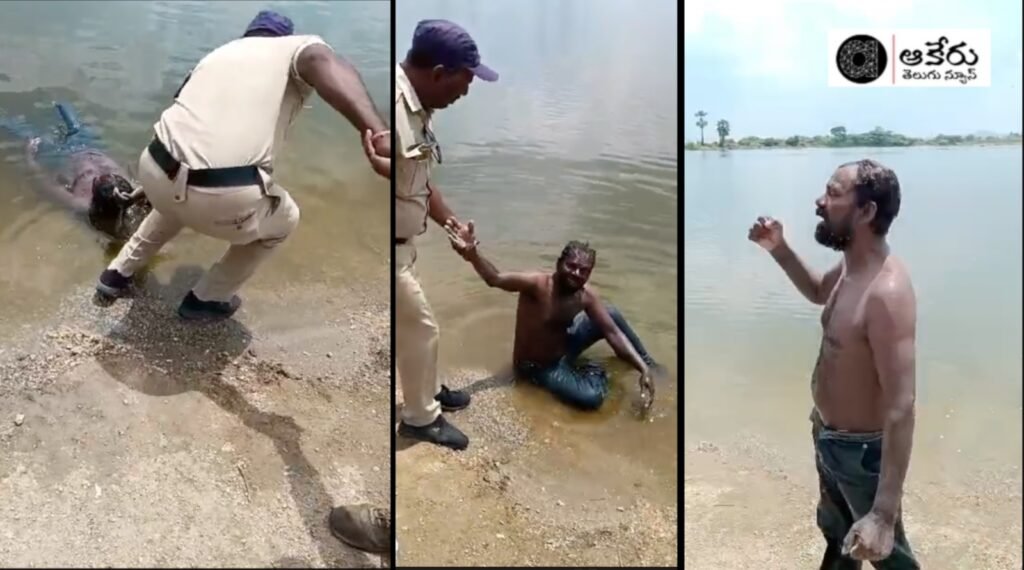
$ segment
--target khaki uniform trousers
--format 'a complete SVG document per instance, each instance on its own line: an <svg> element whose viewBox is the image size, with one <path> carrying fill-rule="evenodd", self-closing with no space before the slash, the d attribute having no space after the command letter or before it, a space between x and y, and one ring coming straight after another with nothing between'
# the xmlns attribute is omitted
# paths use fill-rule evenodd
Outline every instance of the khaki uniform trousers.
<svg viewBox="0 0 1024 570"><path fill-rule="evenodd" d="M299 220L299 209L286 190L275 184L263 173L267 194L257 185L220 188L203 188L187 185L188 167L182 164L176 177L172 182L146 149L141 155L139 165L139 178L153 209L108 267L126 276L132 276L140 269L170 240L187 227L199 233L232 243L226 253L191 290L202 301L228 301L254 273L257 268L297 227ZM278 198L276 209L269 195Z"/></svg>
<svg viewBox="0 0 1024 570"><path fill-rule="evenodd" d="M441 413L440 404L435 398L441 389L437 372L439 327L415 273L416 250L414 244L395 245L395 308L396 366L404 397L404 406L401 420L407 424L418 428L432 423Z"/></svg>

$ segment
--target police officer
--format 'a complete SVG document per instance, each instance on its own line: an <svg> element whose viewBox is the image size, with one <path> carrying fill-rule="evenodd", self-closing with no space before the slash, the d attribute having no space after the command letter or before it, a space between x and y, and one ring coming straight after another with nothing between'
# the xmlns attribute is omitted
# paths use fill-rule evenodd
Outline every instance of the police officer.
<svg viewBox="0 0 1024 570"><path fill-rule="evenodd" d="M432 118L436 111L447 107L468 93L469 87L475 77L485 81L496 81L499 75L482 64L476 43L463 28L447 20L424 20L415 29L411 47L404 61L397 66L395 85L395 139L399 147L395 154L397 169L395 181L395 302L396 366L405 399L398 435L459 450L468 447L467 436L445 420L440 412L466 408L470 399L467 393L450 390L438 381L438 325L414 271L416 257L415 238L426 231L428 217L441 227L461 224L446 204L439 189L430 180L431 168L443 161L442 150L432 132Z"/></svg>
<svg viewBox="0 0 1024 570"><path fill-rule="evenodd" d="M314 90L362 133L383 134L387 127L376 111L357 71L316 35L294 35L291 20L275 12L262 11L253 19L243 36L214 50L196 65L154 127L155 136L139 160L139 179L154 209L100 277L96 288L101 297L118 298L129 292L132 276L185 227L232 244L225 254L188 293L177 311L185 319L219 320L232 316L242 301L234 294L299 223L299 209L286 190L272 177L275 157L280 155L286 133ZM374 137L374 149L378 156L390 156L390 136ZM389 176L372 161L371 165L383 176Z"/></svg>

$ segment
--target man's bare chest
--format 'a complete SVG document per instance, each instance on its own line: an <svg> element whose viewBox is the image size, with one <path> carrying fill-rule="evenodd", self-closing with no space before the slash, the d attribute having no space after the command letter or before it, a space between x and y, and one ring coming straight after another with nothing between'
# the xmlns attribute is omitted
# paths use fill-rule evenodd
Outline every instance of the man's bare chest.
<svg viewBox="0 0 1024 570"><path fill-rule="evenodd" d="M823 346L833 350L854 349L867 347L866 307L868 296L868 285L844 278L836 285L827 301L821 316L821 322L823 333Z"/></svg>
<svg viewBox="0 0 1024 570"><path fill-rule="evenodd" d="M579 294L568 296L561 296L551 292L547 292L535 301L535 313L539 324L548 329L563 331L571 325L574 319L583 309L582 299Z"/></svg>

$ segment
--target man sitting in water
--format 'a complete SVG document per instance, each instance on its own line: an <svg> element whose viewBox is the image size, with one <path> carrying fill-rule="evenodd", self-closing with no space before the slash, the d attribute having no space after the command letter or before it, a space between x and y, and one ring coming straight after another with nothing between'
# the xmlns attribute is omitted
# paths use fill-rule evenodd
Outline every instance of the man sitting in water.
<svg viewBox="0 0 1024 570"><path fill-rule="evenodd" d="M87 127L78 122L71 106L56 102L55 108L65 123L56 136L44 134L20 118L0 118L0 127L26 141L26 161L33 170L39 189L68 209L86 218L91 226L115 241L123 242L129 238L151 209L149 202L129 181L129 174L103 151L100 139Z"/></svg>
<svg viewBox="0 0 1024 570"><path fill-rule="evenodd" d="M563 249L553 273L541 272L516 273L500 271L480 254L472 221L462 228L452 225L447 228L453 248L470 263L488 286L519 294L516 321L513 361L516 371L569 405L586 410L598 410L608 394L608 373L598 364L577 365L576 361L582 352L603 338L614 350L617 356L630 364L640 373L639 380L645 411L653 404L654 387L650 377L650 368L660 368L648 353L621 313L615 308L604 304L593 287L587 283L596 261L596 252L585 243L571 241Z"/></svg>

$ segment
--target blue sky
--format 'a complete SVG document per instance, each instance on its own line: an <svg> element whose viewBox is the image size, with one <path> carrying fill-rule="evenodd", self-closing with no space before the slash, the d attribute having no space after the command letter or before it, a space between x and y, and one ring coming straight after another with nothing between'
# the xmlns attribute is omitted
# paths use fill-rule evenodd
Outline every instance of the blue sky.
<svg viewBox="0 0 1024 570"><path fill-rule="evenodd" d="M831 127L842 124L855 133L879 126L912 136L933 136L940 133L966 134L978 131L1022 132L1021 0L935 0L926 2L906 0L690 0L684 1L684 140L691 141L700 138L694 115L700 108L708 112L711 126L721 117L729 120L733 137L826 134ZM884 88L866 89L828 88L825 47L829 28L985 28L990 29L993 55L991 88ZM705 140L713 129L705 129Z"/></svg>

